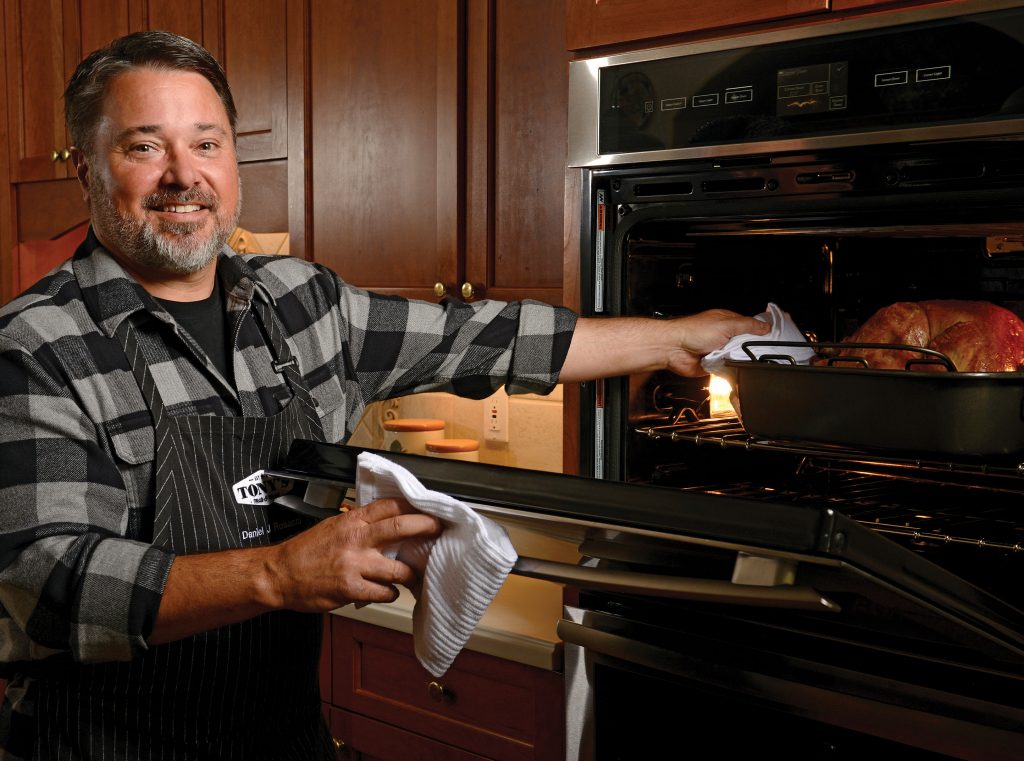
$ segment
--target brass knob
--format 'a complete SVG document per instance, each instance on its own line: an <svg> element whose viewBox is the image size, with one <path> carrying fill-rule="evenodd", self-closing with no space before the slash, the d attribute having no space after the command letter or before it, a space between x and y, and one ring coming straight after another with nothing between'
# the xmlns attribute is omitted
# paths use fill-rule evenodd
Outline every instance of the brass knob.
<svg viewBox="0 0 1024 761"><path fill-rule="evenodd" d="M345 742L337 738L332 738L333 743L336 751L341 752L347 752L347 746Z"/></svg>
<svg viewBox="0 0 1024 761"><path fill-rule="evenodd" d="M474 288L472 284L468 282L464 282L461 287L461 294L463 298L468 300L473 298L475 294Z"/></svg>
<svg viewBox="0 0 1024 761"><path fill-rule="evenodd" d="M439 298L443 298L447 293L447 289L443 282L437 282L434 286L434 292L435 296Z"/></svg>
<svg viewBox="0 0 1024 761"><path fill-rule="evenodd" d="M68 148L64 148L59 152L59 156L61 160L67 161L70 157L70 151Z"/></svg>
<svg viewBox="0 0 1024 761"><path fill-rule="evenodd" d="M52 149L50 156L51 156L51 160L55 162L59 160L60 156L60 154L58 150L54 149L53 151Z"/></svg>
<svg viewBox="0 0 1024 761"><path fill-rule="evenodd" d="M428 685L428 694L433 701L440 702L453 702L455 697L453 692L447 686L435 681L431 681Z"/></svg>

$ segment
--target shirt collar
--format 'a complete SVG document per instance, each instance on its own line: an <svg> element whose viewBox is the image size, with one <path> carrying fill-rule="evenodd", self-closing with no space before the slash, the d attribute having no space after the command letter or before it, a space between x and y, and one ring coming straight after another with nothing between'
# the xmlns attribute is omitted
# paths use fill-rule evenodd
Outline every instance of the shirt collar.
<svg viewBox="0 0 1024 761"><path fill-rule="evenodd" d="M72 265L76 277L80 285L85 306L96 323L108 337L112 337L120 324L128 317L137 312L147 312L166 322L171 322L169 315L138 282L133 279L99 242L90 226L86 238L76 251ZM273 304L274 300L266 286L258 280L253 270L225 244L219 256L217 274L224 286L230 308L241 308L247 306L255 296Z"/></svg>

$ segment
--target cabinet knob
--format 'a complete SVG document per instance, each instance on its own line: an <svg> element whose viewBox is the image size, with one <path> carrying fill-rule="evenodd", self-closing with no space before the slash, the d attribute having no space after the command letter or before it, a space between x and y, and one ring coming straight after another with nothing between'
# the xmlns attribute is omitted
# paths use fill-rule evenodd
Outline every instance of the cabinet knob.
<svg viewBox="0 0 1024 761"><path fill-rule="evenodd" d="M434 286L434 293L437 298L443 298L447 293L447 288L444 283L440 282L436 282Z"/></svg>
<svg viewBox="0 0 1024 761"><path fill-rule="evenodd" d="M51 151L51 160L55 162L61 160L66 161L70 156L70 151L67 147L59 150L55 149Z"/></svg>
<svg viewBox="0 0 1024 761"><path fill-rule="evenodd" d="M347 755L347 744L343 740L336 738L332 738L333 744L337 752Z"/></svg>
<svg viewBox="0 0 1024 761"><path fill-rule="evenodd" d="M436 702L449 703L454 701L455 697L454 693L446 686L436 681L431 681L428 685L428 694L430 698Z"/></svg>
<svg viewBox="0 0 1024 761"><path fill-rule="evenodd" d="M461 294L464 299L468 300L472 299L475 295L475 290L472 284L468 282L464 282L461 287Z"/></svg>

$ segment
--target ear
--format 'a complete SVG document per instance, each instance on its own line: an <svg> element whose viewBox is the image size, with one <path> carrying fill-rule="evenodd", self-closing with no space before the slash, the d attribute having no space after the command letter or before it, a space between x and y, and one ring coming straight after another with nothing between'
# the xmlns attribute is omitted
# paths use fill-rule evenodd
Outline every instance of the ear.
<svg viewBox="0 0 1024 761"><path fill-rule="evenodd" d="M89 165L86 156L82 150L76 147L71 147L71 159L82 190L84 200L88 203L90 186L89 179Z"/></svg>

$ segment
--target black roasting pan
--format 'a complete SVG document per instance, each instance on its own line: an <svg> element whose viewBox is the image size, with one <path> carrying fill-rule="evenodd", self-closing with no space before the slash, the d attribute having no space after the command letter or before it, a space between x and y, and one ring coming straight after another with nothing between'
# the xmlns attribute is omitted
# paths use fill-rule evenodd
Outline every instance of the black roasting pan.
<svg viewBox="0 0 1024 761"><path fill-rule="evenodd" d="M760 438L814 442L850 447L930 454L988 457L1024 454L1024 372L968 373L954 371L951 361L937 352L905 346L883 347L921 352L922 360L909 364L907 370L880 370L852 364L846 359L832 365L797 365L784 353L754 355L749 346L789 347L806 344L753 341L743 345L751 360L726 360L726 365L733 371L743 427L748 434ZM876 344L810 344L817 351L854 348L884 348ZM945 365L941 370L914 369L921 363Z"/></svg>

